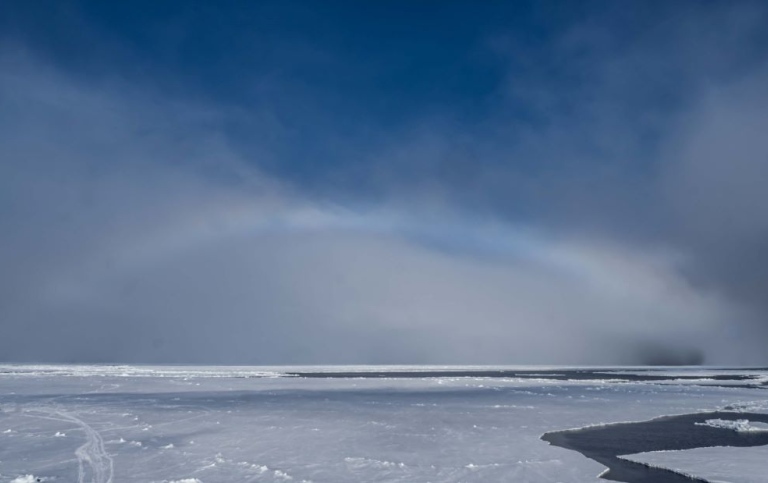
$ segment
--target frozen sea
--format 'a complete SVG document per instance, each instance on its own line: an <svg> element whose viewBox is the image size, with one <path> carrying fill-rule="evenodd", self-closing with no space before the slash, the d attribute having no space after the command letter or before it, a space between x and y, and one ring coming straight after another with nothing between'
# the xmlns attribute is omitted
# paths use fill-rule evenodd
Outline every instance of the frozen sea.
<svg viewBox="0 0 768 483"><path fill-rule="evenodd" d="M548 432L563 440L610 435L614 441L597 441L631 464L669 469L707 481L753 482L768 481L767 425L758 420L768 417L768 369L667 368L483 367L388 366L362 367L255 367L0 365L0 482L26 483L35 481L93 483L124 482L206 483L223 482L600 482L611 476L599 455L558 446L541 439ZM664 416L701 414L701 420L673 419L679 431L706 435L706 447L675 448L658 430L667 419L647 425L615 425L628 422L645 422ZM623 445L622 428L636 435L653 426L641 445ZM635 452L640 447L664 450Z"/></svg>

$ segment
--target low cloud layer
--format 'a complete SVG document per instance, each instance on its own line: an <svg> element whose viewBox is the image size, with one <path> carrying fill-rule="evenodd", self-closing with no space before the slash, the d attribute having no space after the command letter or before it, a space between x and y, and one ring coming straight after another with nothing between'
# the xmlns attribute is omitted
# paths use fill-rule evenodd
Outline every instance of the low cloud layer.
<svg viewBox="0 0 768 483"><path fill-rule="evenodd" d="M175 98L120 78L84 81L17 46L0 54L0 307L0 358L9 361L227 363L258 364L347 363L520 363L569 364L708 363L765 364L767 270L768 142L762 132L768 123L768 66L758 58L739 74L700 83L680 108L658 120L654 109L640 110L648 118L622 126L612 124L625 116L600 103L577 101L586 117L564 115L536 128L522 128L499 113L457 137L463 123L419 118L406 128L352 140L338 151L365 163L337 171L333 183L310 188L259 166L273 166L282 149L269 112L253 112L249 126L263 142L244 150L226 128L236 114L224 106ZM622 69L601 58L601 69L589 70L608 92L627 81ZM506 167L512 162L549 163L557 169L520 171ZM649 150L632 134L634 128L659 136ZM539 113L548 115L556 96L539 91ZM649 51L643 49L619 57L630 64L647 62ZM558 50L591 42L576 29ZM349 187L362 179L371 198ZM508 129L517 133L509 143L498 134ZM496 39L493 48L509 48Z"/></svg>

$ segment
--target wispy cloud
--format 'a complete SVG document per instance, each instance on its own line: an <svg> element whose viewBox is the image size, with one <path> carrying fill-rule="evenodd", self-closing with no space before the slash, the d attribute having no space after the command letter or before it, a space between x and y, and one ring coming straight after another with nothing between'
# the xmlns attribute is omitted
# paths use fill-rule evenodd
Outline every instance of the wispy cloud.
<svg viewBox="0 0 768 483"><path fill-rule="evenodd" d="M766 64L759 51L748 61L728 58L727 52L750 43L753 17L735 8L724 26L697 45L689 40L713 21L712 14L685 16L685 30L671 36L666 29L642 35L621 52L596 48L604 37L587 22L552 43L551 49L568 60L567 72L581 72L580 84L563 91L516 78L499 89L499 107L478 123L434 112L385 131L371 127L344 143L328 128L346 162L331 165L321 181L297 182L263 170L287 151L284 127L269 109L277 101L244 111L153 91L152 85L118 77L83 80L19 48L0 54L0 295L1 351L6 360L245 363L594 363L693 362L764 363L767 270L763 270L768 227L765 215L768 147L760 128L768 123ZM232 137L229 127L246 115L254 137L245 148ZM672 87L660 75L667 71L686 78ZM512 114L522 101L535 123ZM493 41L495 51L508 56L504 41ZM651 97L675 92L674 103ZM650 80L633 75L652 69Z"/></svg>

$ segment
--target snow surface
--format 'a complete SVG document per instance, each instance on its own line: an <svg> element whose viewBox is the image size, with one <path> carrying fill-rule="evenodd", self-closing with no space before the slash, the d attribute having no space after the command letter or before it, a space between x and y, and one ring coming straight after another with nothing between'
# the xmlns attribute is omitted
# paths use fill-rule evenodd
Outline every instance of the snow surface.
<svg viewBox="0 0 768 483"><path fill-rule="evenodd" d="M698 385L733 385L756 384L756 385L768 383L768 371L764 369L728 369L688 367L683 369L678 368L662 369L656 369L650 370L647 368L636 370L626 369L622 370L612 371L610 373L616 375L646 375L663 376L670 378L667 380L658 381L659 384L677 384L681 382L694 383ZM749 378L745 380L730 380L714 379L722 376L745 376Z"/></svg>
<svg viewBox="0 0 768 483"><path fill-rule="evenodd" d="M742 448L726 447L697 448L679 451L665 451L645 453L621 457L625 459L667 469L671 469L689 476L703 479L713 482L748 483L765 483L768 479L768 446Z"/></svg>
<svg viewBox="0 0 768 483"><path fill-rule="evenodd" d="M727 411L741 413L745 412L754 413L768 413L768 398L765 399L752 401L742 401L738 403L725 405L719 409L722 411Z"/></svg>
<svg viewBox="0 0 768 483"><path fill-rule="evenodd" d="M759 422L753 423L746 419L733 420L713 419L709 419L702 423L694 423L699 425L731 430L742 433L757 432L764 432L768 431L768 424Z"/></svg>
<svg viewBox="0 0 768 483"><path fill-rule="evenodd" d="M33 475L23 475L13 479L10 483L36 483L50 480L46 478L37 477Z"/></svg>
<svg viewBox="0 0 768 483"><path fill-rule="evenodd" d="M279 482L581 482L596 481L604 467L576 452L552 446L540 439L544 432L615 422L645 420L664 415L708 411L723 407L748 408L761 404L762 390L739 387L700 386L688 380L665 385L600 379L560 381L545 378L431 377L405 378L313 378L285 377L289 372L314 370L339 373L353 368L176 367L120 366L36 366L0 365L0 483L36 481L27 478L47 478L51 481L89 483L141 482L146 483ZM355 371L409 371L478 369L469 367L356 367Z"/></svg>

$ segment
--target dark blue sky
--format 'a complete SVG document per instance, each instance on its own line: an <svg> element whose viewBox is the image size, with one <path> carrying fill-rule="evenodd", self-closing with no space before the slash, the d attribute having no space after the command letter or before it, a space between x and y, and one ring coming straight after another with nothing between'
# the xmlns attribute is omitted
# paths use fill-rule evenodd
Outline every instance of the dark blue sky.
<svg viewBox="0 0 768 483"><path fill-rule="evenodd" d="M324 94L332 108L347 103L366 113L396 118L398 111L417 111L435 103L476 107L495 91L507 70L506 61L489 49L493 40L515 44L518 49L538 49L571 22L579 20L585 14L562 3L489 2L473 6L460 2L444 2L439 5L409 2L366 3L354 2L243 2L187 2L180 4L149 2L18 2L5 5L3 28L67 67L92 75L117 73L180 84L197 94L237 102L253 102L253 82L264 75L274 75L285 82L311 86L315 94Z"/></svg>
<svg viewBox="0 0 768 483"><path fill-rule="evenodd" d="M653 358L704 353L706 361L766 363L768 272L768 137L768 7L761 1L307 1L8 1L0 2L0 234L0 357L30 361L29 346L41 346L46 360L89 361L276 363L390 362L475 363L640 363Z"/></svg>
<svg viewBox="0 0 768 483"><path fill-rule="evenodd" d="M92 80L119 78L176 98L230 106L242 113L227 126L232 137L247 154L254 143L275 142L279 160L257 161L269 170L319 191L334 179L333 189L349 190L361 184L373 192L361 150L390 143L389 133L420 130L425 123L441 122L456 145L449 150L471 159L479 171L486 163L527 172L560 168L561 161L548 154L511 157L486 153L515 142L521 130L543 128L567 118L578 124L585 115L585 106L598 94L615 103L617 120L637 128L637 139L652 152L656 126L637 120L638 110L671 110L684 100L691 73L668 59L679 46L664 52L692 11L709 9L710 16L725 8L725 2L588 2L203 2L4 2L0 23L4 39L18 42L71 74ZM658 48L658 71L648 72L645 65L631 65L617 92L600 93L603 63L621 55L634 56L636 47ZM405 174L418 179L438 177L450 185L468 174L451 159L440 159L423 166L404 168ZM259 116L268 115L278 127L264 134ZM583 150L593 149L593 139L582 138ZM740 51L737 56L751 57L753 53ZM705 67L703 74L721 75ZM729 68L740 60L730 59Z"/></svg>

